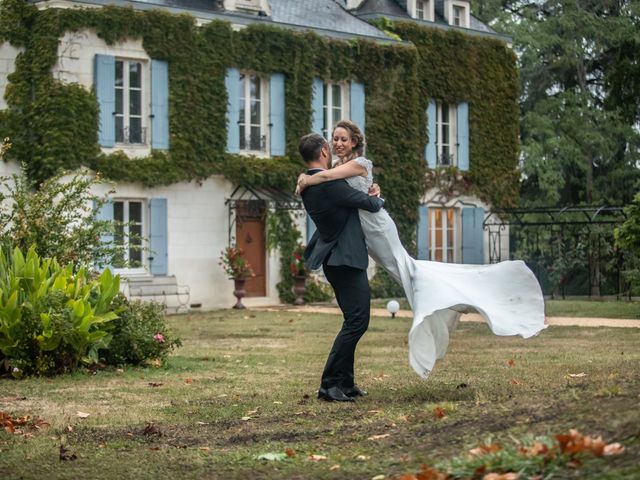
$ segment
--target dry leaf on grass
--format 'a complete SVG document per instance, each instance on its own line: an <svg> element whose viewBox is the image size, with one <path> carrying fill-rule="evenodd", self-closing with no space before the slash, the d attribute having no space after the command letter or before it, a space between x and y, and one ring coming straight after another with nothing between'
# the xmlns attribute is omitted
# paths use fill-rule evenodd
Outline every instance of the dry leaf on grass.
<svg viewBox="0 0 640 480"><path fill-rule="evenodd" d="M609 456L622 454L625 450L625 447L623 446L619 443L612 443L605 446L603 451L603 455L605 456Z"/></svg>
<svg viewBox="0 0 640 480"><path fill-rule="evenodd" d="M586 373L582 372L575 374L568 374L567 377L570 378L579 378L586 377Z"/></svg>
<svg viewBox="0 0 640 480"><path fill-rule="evenodd" d="M509 367L513 367L515 365L515 361L513 359L509 359L511 360L508 360L507 364Z"/></svg>
<svg viewBox="0 0 640 480"><path fill-rule="evenodd" d="M69 451L62 445L60 445L59 454L59 459L62 461L72 461L77 459L77 455L73 453L69 453Z"/></svg>
<svg viewBox="0 0 640 480"><path fill-rule="evenodd" d="M193 379L191 378L186 378L185 381L186 384L191 384L193 383Z"/></svg>
<svg viewBox="0 0 640 480"><path fill-rule="evenodd" d="M286 448L285 451L285 455L286 453L287 457L294 457L296 455L295 451L291 448Z"/></svg>
<svg viewBox="0 0 640 480"><path fill-rule="evenodd" d="M77 411L76 416L83 419L86 418L87 418L91 415L90 414L85 412L79 411Z"/></svg>
<svg viewBox="0 0 640 480"><path fill-rule="evenodd" d="M490 473L486 474L483 478L483 480L518 480L519 476L519 474L515 472L509 472L507 473Z"/></svg>
<svg viewBox="0 0 640 480"><path fill-rule="evenodd" d="M391 435L388 433L386 434L384 434L374 435L368 438L368 440L378 440L389 437Z"/></svg>
<svg viewBox="0 0 640 480"><path fill-rule="evenodd" d="M482 444L475 448L468 451L470 454L476 456L480 456L491 453L494 453L501 450L500 445L494 443L490 444Z"/></svg>
<svg viewBox="0 0 640 480"><path fill-rule="evenodd" d="M367 455L358 455L357 457L356 455L356 460L362 461L366 461L370 459L371 457Z"/></svg>
<svg viewBox="0 0 640 480"><path fill-rule="evenodd" d="M329 469L331 471L335 471L340 469L342 467L338 464L336 464L332 465Z"/></svg>
<svg viewBox="0 0 640 480"><path fill-rule="evenodd" d="M308 459L312 461L323 461L327 460L327 456L318 454L313 454L309 455Z"/></svg>
<svg viewBox="0 0 640 480"><path fill-rule="evenodd" d="M434 408L434 414L437 419L442 419L446 417L446 410L443 408L439 406Z"/></svg>
<svg viewBox="0 0 640 480"><path fill-rule="evenodd" d="M148 386L153 387L158 387L163 385L163 383L160 383L150 382L149 381Z"/></svg>
<svg viewBox="0 0 640 480"><path fill-rule="evenodd" d="M510 382L510 384L514 385L518 385L522 383L519 380L515 379L511 379Z"/></svg>

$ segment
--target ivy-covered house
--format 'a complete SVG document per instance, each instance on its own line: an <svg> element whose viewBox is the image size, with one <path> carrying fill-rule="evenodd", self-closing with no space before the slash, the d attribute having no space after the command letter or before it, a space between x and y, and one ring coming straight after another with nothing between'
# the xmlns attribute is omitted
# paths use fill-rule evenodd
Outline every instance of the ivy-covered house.
<svg viewBox="0 0 640 480"><path fill-rule="evenodd" d="M481 224L492 206L509 207L518 200L518 147L517 72L508 39L472 17L469 0L297 0L113 0L1 0L0 21L0 135L11 137L13 147L0 164L0 175L15 172L23 163L34 180L46 179L60 169L89 167L115 183L116 194L100 212L101 218L125 221L127 228L149 240L148 254L123 241L128 268L114 268L128 278L173 276L190 287L190 302L208 308L231 305L233 286L218 264L220 252L231 243L244 249L257 275L247 282L248 304L273 303L290 289L288 268L294 227L306 238L312 230L292 193L297 174L305 168L297 152L298 138L312 130L328 136L336 120L349 117L363 127L367 140L367 156L374 161L376 178L405 243L420 258L452 262L485 263L489 260L488 237Z"/></svg>

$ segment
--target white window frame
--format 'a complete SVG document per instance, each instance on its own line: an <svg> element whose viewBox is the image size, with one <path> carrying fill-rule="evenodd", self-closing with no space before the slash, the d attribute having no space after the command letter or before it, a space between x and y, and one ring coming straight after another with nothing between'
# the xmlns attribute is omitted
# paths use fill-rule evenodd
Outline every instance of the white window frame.
<svg viewBox="0 0 640 480"><path fill-rule="evenodd" d="M324 137L329 140L333 133L333 129L336 122L334 122L334 111L338 110L340 114L336 117L340 120L350 118L350 94L348 84L344 83L323 82L324 103L323 104L323 127L322 132ZM334 96L334 87L338 87L340 94L340 106L337 110L333 104Z"/></svg>
<svg viewBox="0 0 640 480"><path fill-rule="evenodd" d="M269 104L269 79L252 72L248 71L240 71L240 97L238 101L240 105L240 119L244 115L245 123L238 122L239 135L240 139L239 145L241 154L252 155L263 157L268 156L270 151ZM251 90L250 85L253 78L259 79L260 97L259 101L261 108L259 118L259 124L253 124L249 123L249 129L245 120L250 120L251 106L252 99L250 95ZM250 134L252 125L260 128L260 148L256 150L251 148L251 139ZM244 140L241 129L241 125L245 125L245 131Z"/></svg>
<svg viewBox="0 0 640 480"><path fill-rule="evenodd" d="M130 246L128 241L130 228L129 221L129 204L133 202L137 202L141 204L141 246L143 250L141 250L141 266L137 267L124 267L114 268L114 273L125 273L129 275L142 274L148 273L149 268L149 264L147 252L145 248L148 241L149 224L148 211L148 203L146 199L138 198L114 198L112 202L114 221L118 221L115 217L115 203L123 203L123 224L124 240L123 247L125 254L124 261L129 263L130 257Z"/></svg>
<svg viewBox="0 0 640 480"><path fill-rule="evenodd" d="M436 108L436 166L458 166L458 156L459 144L457 136L457 105L437 101ZM448 134L449 144L442 143L444 128L448 128ZM445 146L449 146L449 162L442 161L445 154ZM443 105L447 105L448 109L448 118L443 119Z"/></svg>
<svg viewBox="0 0 640 480"><path fill-rule="evenodd" d="M429 206L428 210L429 240L429 260L434 261L440 261L446 263L459 263L459 244L460 220L459 209L443 207L442 206L434 207ZM436 243L436 237L439 232L442 236L442 260L436 260L436 256L438 249ZM442 229L436 229L436 211L440 211L442 218ZM450 233L449 230L451 230L453 236L452 247L452 258L449 258L448 238ZM452 219L449 220L447 213L452 212Z"/></svg>
<svg viewBox="0 0 640 480"><path fill-rule="evenodd" d="M122 89L122 105L123 109L122 114L114 116L123 118L123 137L124 141L116 141L115 146L141 147L148 147L150 143L149 126L149 101L150 83L149 64L146 60L131 58L118 57L115 59L117 72L117 63L122 63L123 67L122 71L123 79L122 87L115 86L115 91ZM139 115L131 115L130 110L130 93L132 89L130 86L130 63L136 63L140 64L140 98L141 106ZM141 120L141 142L133 143L129 141L128 134L130 127L132 117L139 117ZM118 129L116 126L116 139L118 135Z"/></svg>
<svg viewBox="0 0 640 480"><path fill-rule="evenodd" d="M470 7L468 1L454 0L449 0L446 4L445 11L445 15L450 25L462 28L469 28L470 24ZM460 24L455 26L454 10L454 6L463 10L463 14L460 18Z"/></svg>
<svg viewBox="0 0 640 480"><path fill-rule="evenodd" d="M407 11L411 17L420 20L429 21L433 22L435 15L434 8L434 4L435 0L407 0ZM423 13L421 17L419 14L418 3L422 3L423 7L422 9Z"/></svg>

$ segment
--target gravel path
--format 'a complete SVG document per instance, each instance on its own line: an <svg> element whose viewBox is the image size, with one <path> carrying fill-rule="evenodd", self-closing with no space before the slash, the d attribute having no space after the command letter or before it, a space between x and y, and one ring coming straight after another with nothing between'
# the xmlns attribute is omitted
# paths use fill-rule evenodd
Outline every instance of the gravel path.
<svg viewBox="0 0 640 480"><path fill-rule="evenodd" d="M573 317L546 317L546 321L550 325L589 327L610 327L633 328L640 328L640 320L630 319L595 318ZM304 312L313 313L323 313L340 315L341 313L337 307L321 306L305 306L295 307L290 306L272 307L259 307L256 309L274 311L279 310L294 311L300 313ZM483 318L478 314L463 314L460 321L465 322L471 322L480 323L484 322ZM384 309L375 308L371 310L371 316L384 317L388 317L391 315ZM401 310L395 315L402 318L412 318L412 312L408 310Z"/></svg>

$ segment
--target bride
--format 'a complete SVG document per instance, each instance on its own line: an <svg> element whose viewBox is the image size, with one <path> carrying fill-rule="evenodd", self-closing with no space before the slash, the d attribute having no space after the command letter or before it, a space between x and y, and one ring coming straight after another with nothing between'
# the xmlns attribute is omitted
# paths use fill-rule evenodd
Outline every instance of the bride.
<svg viewBox="0 0 640 480"><path fill-rule="evenodd" d="M445 263L412 259L402 245L394 222L384 208L376 213L358 210L369 253L375 262L386 270L403 287L414 316L409 335L409 357L412 368L423 378L427 378L433 369L437 359L443 358L448 347L450 333L457 327L461 312L475 310L480 313L494 334L503 336L519 335L526 339L535 335L545 328L544 303L541 289L534 275L522 261L509 261L488 265L472 265ZM357 125L344 119L336 124L331 141L337 160L332 168L311 176L303 174L299 176L297 190L301 191L308 186L338 179L346 179L350 186L366 193L372 184L372 162L361 155L364 150L364 137Z"/></svg>

